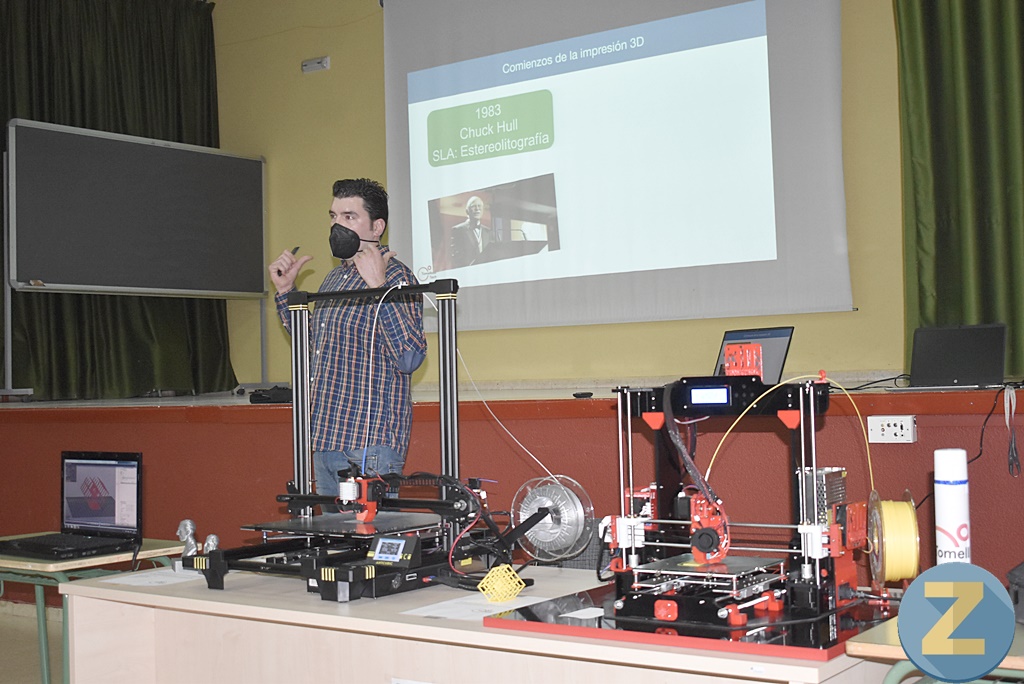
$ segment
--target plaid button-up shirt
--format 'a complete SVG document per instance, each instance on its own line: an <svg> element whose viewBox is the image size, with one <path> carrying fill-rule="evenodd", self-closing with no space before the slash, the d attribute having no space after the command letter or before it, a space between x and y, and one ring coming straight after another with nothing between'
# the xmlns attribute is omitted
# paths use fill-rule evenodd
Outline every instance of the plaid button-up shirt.
<svg viewBox="0 0 1024 684"><path fill-rule="evenodd" d="M386 445L405 455L409 441L412 417L410 390L411 373L421 364L426 352L426 341L423 329L421 295L401 295L390 294L378 310L378 299L321 300L315 303L311 317L310 346L311 447L313 451L341 451L371 445ZM319 292L369 289L353 264L343 262L326 275ZM387 264L385 287L417 282L411 270L393 257ZM275 299L279 315L288 329L287 295L276 294Z"/></svg>

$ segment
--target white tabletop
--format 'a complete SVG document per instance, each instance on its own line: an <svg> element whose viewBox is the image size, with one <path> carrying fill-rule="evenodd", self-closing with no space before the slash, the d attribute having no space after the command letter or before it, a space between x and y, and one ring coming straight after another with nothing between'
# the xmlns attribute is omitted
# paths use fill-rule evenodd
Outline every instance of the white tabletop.
<svg viewBox="0 0 1024 684"><path fill-rule="evenodd" d="M88 579L60 585L60 590L71 598L80 597L193 614L200 614L456 645L601 662L638 665L648 668L713 673L726 676L780 679L784 681L821 681L857 663L844 655L827 661L720 652L665 643L657 644L485 627L481 619L469 620L442 619L407 613L413 610L474 594L445 586L435 586L376 599L361 599L346 603L323 601L317 592L307 592L304 579L231 571L224 578L224 590L209 590L202 574L189 581L144 586L119 583L117 578ZM557 599L598 585L593 571L532 567L522 573L536 582L520 595ZM145 572L166 574L173 571L162 569ZM505 609L495 604L497 612Z"/></svg>

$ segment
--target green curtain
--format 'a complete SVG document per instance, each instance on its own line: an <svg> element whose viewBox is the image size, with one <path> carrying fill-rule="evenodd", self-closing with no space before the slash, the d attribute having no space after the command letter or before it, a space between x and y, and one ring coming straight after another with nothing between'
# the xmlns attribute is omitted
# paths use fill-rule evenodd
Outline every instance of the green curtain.
<svg viewBox="0 0 1024 684"><path fill-rule="evenodd" d="M0 118L18 118L213 147L219 145L212 4L188 0L0 0ZM13 323L13 387L31 388L36 399L115 398L142 396L159 390L193 394L233 389L237 384L229 356L225 301L204 299L27 293L14 293L11 307ZM54 187L53 218L73 225L75 207L61 204L60 189Z"/></svg>
<svg viewBox="0 0 1024 684"><path fill-rule="evenodd" d="M1024 4L1019 0L895 0L900 86L903 171L907 352L914 328L922 326L1005 322L1008 327L1007 376L1024 375Z"/></svg>

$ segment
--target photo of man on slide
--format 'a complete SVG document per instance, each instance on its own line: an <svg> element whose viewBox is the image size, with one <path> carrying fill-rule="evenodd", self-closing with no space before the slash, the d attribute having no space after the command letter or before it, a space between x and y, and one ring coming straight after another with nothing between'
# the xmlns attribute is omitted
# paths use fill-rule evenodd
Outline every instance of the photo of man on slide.
<svg viewBox="0 0 1024 684"><path fill-rule="evenodd" d="M451 267L456 268L472 264L484 250L488 246L494 241L494 235L491 228L480 223L485 209L483 200L474 194L467 202L465 210L467 217L466 221L453 226L450 241Z"/></svg>
<svg viewBox="0 0 1024 684"><path fill-rule="evenodd" d="M428 201L433 273L534 255L561 249L553 174L539 176L481 188L474 188Z"/></svg>

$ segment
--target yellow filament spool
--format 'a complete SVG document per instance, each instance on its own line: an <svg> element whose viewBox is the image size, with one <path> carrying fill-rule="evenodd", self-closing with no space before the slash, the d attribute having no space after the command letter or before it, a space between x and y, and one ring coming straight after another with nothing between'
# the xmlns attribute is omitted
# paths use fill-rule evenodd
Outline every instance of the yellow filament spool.
<svg viewBox="0 0 1024 684"><path fill-rule="evenodd" d="M874 489L869 497L868 510L868 536L870 565L873 578L878 584L912 578L918 574L920 541L915 507L909 492L905 492L905 501L883 501Z"/></svg>

